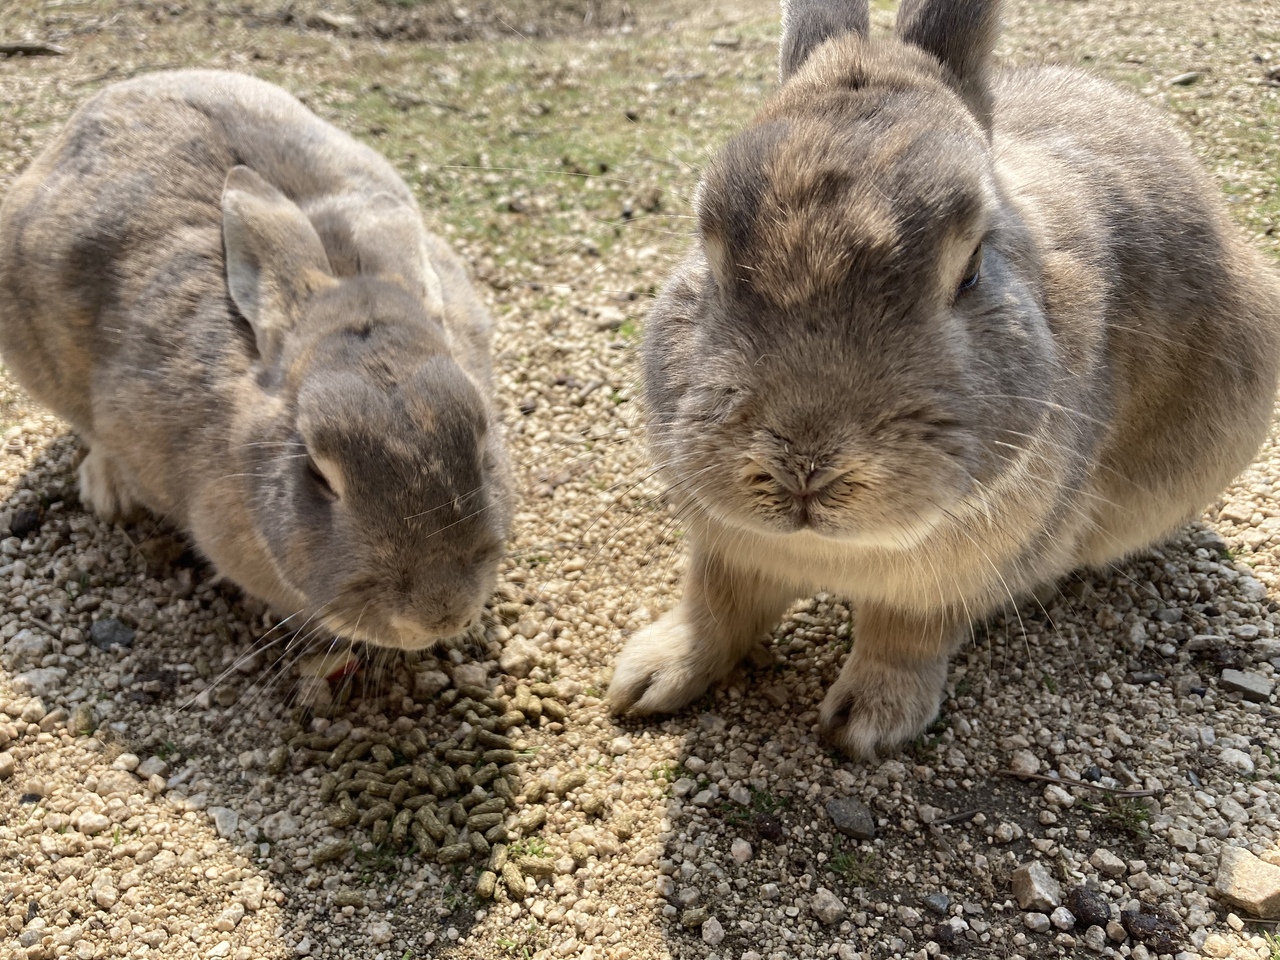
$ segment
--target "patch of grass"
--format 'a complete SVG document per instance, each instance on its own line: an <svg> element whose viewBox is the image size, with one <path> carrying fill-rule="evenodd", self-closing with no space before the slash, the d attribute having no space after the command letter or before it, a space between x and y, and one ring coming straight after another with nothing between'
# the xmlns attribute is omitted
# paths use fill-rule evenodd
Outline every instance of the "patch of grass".
<svg viewBox="0 0 1280 960"><path fill-rule="evenodd" d="M540 837L527 837L508 846L508 855L513 858L527 856L543 858L547 852L545 840Z"/></svg>
<svg viewBox="0 0 1280 960"><path fill-rule="evenodd" d="M751 803L745 807L735 804L727 806L724 819L728 823L738 826L748 824L760 816L774 816L790 807L790 798L778 798L768 791L751 788Z"/></svg>
<svg viewBox="0 0 1280 960"><path fill-rule="evenodd" d="M1280 960L1280 934L1268 931L1262 934L1266 946L1270 953L1269 960Z"/></svg>
<svg viewBox="0 0 1280 960"><path fill-rule="evenodd" d="M395 872L400 853L389 844L380 844L367 851L358 846L354 852L355 861L361 866L360 879L362 883L370 884L377 880L384 879L387 875Z"/></svg>
<svg viewBox="0 0 1280 960"><path fill-rule="evenodd" d="M1149 835L1150 810L1137 799L1126 797L1113 797L1100 804L1088 803L1082 805L1088 812L1098 815L1101 823L1130 837L1135 840L1146 840Z"/></svg>
<svg viewBox="0 0 1280 960"><path fill-rule="evenodd" d="M878 872L877 867L878 859L874 850L843 850L841 842L837 839L828 862L829 869L851 886L864 887L875 881Z"/></svg>

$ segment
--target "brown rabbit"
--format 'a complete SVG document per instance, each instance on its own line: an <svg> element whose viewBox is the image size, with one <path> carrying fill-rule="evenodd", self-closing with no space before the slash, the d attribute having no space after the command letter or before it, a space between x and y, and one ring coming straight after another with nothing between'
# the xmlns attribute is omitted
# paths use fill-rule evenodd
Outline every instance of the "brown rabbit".
<svg viewBox="0 0 1280 960"><path fill-rule="evenodd" d="M1146 103L1088 75L1067 69L989 70L1000 6L997 0L904 0L893 37L869 38L867 0L797 0L786 8L779 92L707 168L696 197L697 242L650 312L643 346L651 444L690 533L692 553L685 593L677 608L629 640L616 665L609 695L616 710L642 712L679 710L724 676L797 597L824 589L852 597L857 611L855 643L820 712L825 730L848 753L863 756L898 745L921 732L938 712L948 661L973 621L1076 568L1105 566L1166 536L1207 504L1250 460L1268 429L1280 356L1280 283L1227 217L1220 196L1177 131Z"/></svg>
<svg viewBox="0 0 1280 960"><path fill-rule="evenodd" d="M425 229L411 191L381 156L318 118L283 90L247 76L210 70L155 73L109 87L80 108L59 137L14 184L0 209L0 351L19 384L73 425L90 448L80 470L82 499L107 519L144 507L184 528L221 573L303 625L386 646L420 649L469 625L492 590L512 507L508 466L491 399L490 322L454 253Z"/></svg>

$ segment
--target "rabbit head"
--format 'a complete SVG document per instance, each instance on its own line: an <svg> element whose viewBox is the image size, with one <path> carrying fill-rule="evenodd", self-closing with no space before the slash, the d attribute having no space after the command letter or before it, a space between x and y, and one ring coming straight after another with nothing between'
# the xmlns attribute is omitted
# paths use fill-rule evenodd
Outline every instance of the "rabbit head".
<svg viewBox="0 0 1280 960"><path fill-rule="evenodd" d="M245 166L228 174L222 201L228 287L257 355L252 392L239 406L246 413L238 428L251 522L278 578L299 594L298 608L335 633L380 645L416 650L469 627L493 588L510 513L506 460L483 388L455 362L438 310L439 280L377 272L336 278L314 225L295 204ZM423 291L434 280L437 304Z"/></svg>
<svg viewBox="0 0 1280 960"><path fill-rule="evenodd" d="M793 3L787 11L780 94L709 165L696 192L697 246L651 313L646 341L646 376L656 454L670 473L675 497L690 500L724 523L779 535L806 531L863 546L901 548L927 534L1006 466L1005 450L987 441L998 431L1029 434L1041 412L1033 403L1011 404L1008 397L1035 397L1053 349L1034 292L1024 282L1022 229L1003 200L990 146L985 64L994 40L996 3L962 0L954 3L904 3L894 38L868 39L866 2Z"/></svg>

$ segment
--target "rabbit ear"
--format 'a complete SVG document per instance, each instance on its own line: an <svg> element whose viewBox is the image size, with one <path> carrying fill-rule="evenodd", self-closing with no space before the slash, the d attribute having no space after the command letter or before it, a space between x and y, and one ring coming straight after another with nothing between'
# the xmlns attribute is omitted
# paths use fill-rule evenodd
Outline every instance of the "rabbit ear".
<svg viewBox="0 0 1280 960"><path fill-rule="evenodd" d="M991 101L988 80L988 66L999 31L1001 0L903 0L898 11L895 30L899 38L933 55L947 67L955 78L958 91L984 127L990 129Z"/></svg>
<svg viewBox="0 0 1280 960"><path fill-rule="evenodd" d="M865 37L869 30L869 13L867 0L787 0L784 5L782 36L780 46L780 76L784 82L800 68L811 52L828 39L850 33Z"/></svg>
<svg viewBox="0 0 1280 960"><path fill-rule="evenodd" d="M356 214L354 231L361 250L361 266L363 271L399 278L404 286L421 299L429 315L440 316L443 312L443 292L440 277L432 266L427 240L428 236L417 209L391 194L381 192L363 203Z"/></svg>
<svg viewBox="0 0 1280 960"><path fill-rule="evenodd" d="M228 289L238 309L254 330L260 354L267 360L275 356L283 333L291 324L296 302L317 287L331 282L328 259L319 237L306 215L280 191L247 166L232 167L226 178L222 197L223 231Z"/></svg>

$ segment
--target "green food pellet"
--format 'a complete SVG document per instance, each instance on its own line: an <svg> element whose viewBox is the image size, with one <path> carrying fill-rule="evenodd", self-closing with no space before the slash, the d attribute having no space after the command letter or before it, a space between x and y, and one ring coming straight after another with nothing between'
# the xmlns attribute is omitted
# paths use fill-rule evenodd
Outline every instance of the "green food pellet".
<svg viewBox="0 0 1280 960"><path fill-rule="evenodd" d="M581 810L586 814L590 816L598 816L603 812L605 805L605 798L599 794L592 793L587 795L581 799L578 805Z"/></svg>
<svg viewBox="0 0 1280 960"><path fill-rule="evenodd" d="M575 841L569 845L569 854L576 864L581 865L587 861L590 855L590 851L586 844L580 841Z"/></svg>
<svg viewBox="0 0 1280 960"><path fill-rule="evenodd" d="M391 842L397 846L403 846L407 839L408 829L413 817L413 811L404 808L396 814L391 824L390 836Z"/></svg>
<svg viewBox="0 0 1280 960"><path fill-rule="evenodd" d="M498 824L491 828L485 832L485 838L491 843L504 842L509 839L508 833L504 824Z"/></svg>
<svg viewBox="0 0 1280 960"><path fill-rule="evenodd" d="M486 814L473 815L468 818L466 822L469 830L483 832L503 822L504 816L502 813L484 813Z"/></svg>
<svg viewBox="0 0 1280 960"><path fill-rule="evenodd" d="M483 899L492 899L496 892L497 874L490 870L486 870L480 876L476 886L476 895Z"/></svg>
<svg viewBox="0 0 1280 960"><path fill-rule="evenodd" d="M523 873L532 877L539 878L551 876L554 872L554 865L551 859L528 856L518 859L518 866Z"/></svg>
<svg viewBox="0 0 1280 960"><path fill-rule="evenodd" d="M516 762L519 755L516 751L508 749L492 749L484 752L482 758L486 763L503 764Z"/></svg>
<svg viewBox="0 0 1280 960"><path fill-rule="evenodd" d="M384 843L388 840L390 829L390 820L382 819L374 823L371 835L372 842L376 845L380 845Z"/></svg>
<svg viewBox="0 0 1280 960"><path fill-rule="evenodd" d="M392 804L398 807L402 806L412 789L408 781L401 781L394 786L390 793L389 800Z"/></svg>
<svg viewBox="0 0 1280 960"><path fill-rule="evenodd" d="M511 738L484 730L482 730L478 733L477 740L481 745L488 749L510 749L514 746Z"/></svg>
<svg viewBox="0 0 1280 960"><path fill-rule="evenodd" d="M568 711L559 701L548 698L541 699L542 714L551 720L558 722L565 720L568 715Z"/></svg>
<svg viewBox="0 0 1280 960"><path fill-rule="evenodd" d="M586 773L580 770L576 770L568 773L558 781L556 791L559 796L563 797L573 790L580 788L586 784L588 778Z"/></svg>
<svg viewBox="0 0 1280 960"><path fill-rule="evenodd" d="M490 849L490 845L483 835L475 832L468 834L469 841L472 849L478 856L484 856L488 854Z"/></svg>
<svg viewBox="0 0 1280 960"><path fill-rule="evenodd" d="M473 784L479 786L483 786L494 780L499 774L499 766L495 763L490 762L472 773L470 778Z"/></svg>
<svg viewBox="0 0 1280 960"><path fill-rule="evenodd" d="M421 807L415 815L415 822L421 824L428 834L438 843L442 841L445 835L445 827L429 807Z"/></svg>
<svg viewBox="0 0 1280 960"><path fill-rule="evenodd" d="M311 855L311 860L314 865L321 865L345 857L352 849L351 841L339 840L320 845Z"/></svg>
<svg viewBox="0 0 1280 960"><path fill-rule="evenodd" d="M437 860L442 864L458 862L469 859L473 852L470 843L457 843L441 847L437 854Z"/></svg>
<svg viewBox="0 0 1280 960"><path fill-rule="evenodd" d="M471 808L470 813L472 817L485 814L502 813L506 810L507 806L506 800L499 798L492 798L478 804Z"/></svg>
<svg viewBox="0 0 1280 960"><path fill-rule="evenodd" d="M539 779L526 786L524 795L527 801L532 802L538 802L549 792L550 786L546 779Z"/></svg>
<svg viewBox="0 0 1280 960"><path fill-rule="evenodd" d="M360 892L346 889L335 892L334 897L334 904L340 908L349 906L357 909L362 908L365 904L364 897Z"/></svg>
<svg viewBox="0 0 1280 960"><path fill-rule="evenodd" d="M322 803L328 803L333 797L336 792L338 784L338 778L332 774L326 774L321 777L319 788L319 798Z"/></svg>
<svg viewBox="0 0 1280 960"><path fill-rule="evenodd" d="M527 893L527 882L520 870L513 862L507 862L501 870L501 876L508 889L510 896L515 900L523 900Z"/></svg>
<svg viewBox="0 0 1280 960"><path fill-rule="evenodd" d="M361 816L359 825L362 829L366 829L377 821L385 819L388 819L396 813L395 808L389 803L384 802L378 803L371 807ZM377 843L383 842L378 839Z"/></svg>
<svg viewBox="0 0 1280 960"><path fill-rule="evenodd" d="M487 866L490 871L500 872L508 861L508 848L506 844L502 843L497 843L493 845Z"/></svg>
<svg viewBox="0 0 1280 960"><path fill-rule="evenodd" d="M279 746L272 749L268 756L267 771L272 774L278 774L284 771L290 757L290 749L286 746Z"/></svg>
<svg viewBox="0 0 1280 960"><path fill-rule="evenodd" d="M419 854L428 859L434 859L438 851L437 843L416 819L410 823L409 830L418 848Z"/></svg>
<svg viewBox="0 0 1280 960"><path fill-rule="evenodd" d="M526 834L530 833L540 827L545 823L547 815L545 807L539 805L529 809L519 817L518 825L521 831Z"/></svg>
<svg viewBox="0 0 1280 960"><path fill-rule="evenodd" d="M500 729L505 730L523 724L526 720L526 716L522 711L516 710L509 710L496 718L496 726Z"/></svg>

